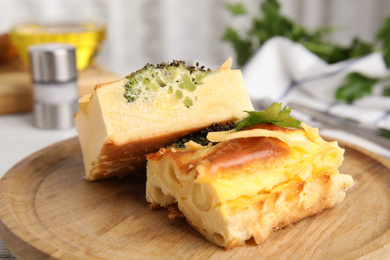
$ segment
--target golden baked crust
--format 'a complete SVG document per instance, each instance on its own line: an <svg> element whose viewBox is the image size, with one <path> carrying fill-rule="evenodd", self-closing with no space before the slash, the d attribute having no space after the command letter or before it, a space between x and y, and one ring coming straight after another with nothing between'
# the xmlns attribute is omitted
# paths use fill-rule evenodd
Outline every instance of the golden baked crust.
<svg viewBox="0 0 390 260"><path fill-rule="evenodd" d="M170 144L175 140L180 137L199 130L199 128L194 128L169 134L157 136L157 137L139 140L122 144L115 144L112 140L108 139L102 146L100 154L96 161L91 164L90 171L94 173L90 177L91 180L111 178L116 176L120 177L132 173L132 175L140 177L145 177L146 162L145 155L158 150L163 146Z"/></svg>
<svg viewBox="0 0 390 260"><path fill-rule="evenodd" d="M318 131L304 124L304 129L287 129L268 124L259 124L243 130L245 132L260 129L280 134L279 138L262 136L231 139L210 147L199 147L191 145L184 149L164 149L148 155L146 197L152 208L165 207L176 204L189 223L211 242L227 249L242 245L251 238L258 244L264 241L272 231L332 207L344 199L346 190L353 185L352 177L339 173L338 169L343 159L343 150L334 142L326 142L319 137Z"/></svg>

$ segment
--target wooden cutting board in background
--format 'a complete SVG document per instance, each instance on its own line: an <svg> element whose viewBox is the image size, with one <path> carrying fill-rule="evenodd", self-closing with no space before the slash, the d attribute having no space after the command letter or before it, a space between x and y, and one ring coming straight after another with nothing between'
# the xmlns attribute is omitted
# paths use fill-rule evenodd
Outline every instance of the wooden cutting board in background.
<svg viewBox="0 0 390 260"><path fill-rule="evenodd" d="M19 60L14 60L4 65L0 65L0 115L5 114L28 112L32 110L32 85L29 72L23 67ZM104 83L118 80L120 77L103 66L95 65L79 73L78 83L79 91L79 95L81 96L91 92L96 84Z"/></svg>
<svg viewBox="0 0 390 260"><path fill-rule="evenodd" d="M84 170L80 145L76 137L48 147L29 156L12 168L0 181L0 234L5 244L17 259L155 259L357 259L390 259L390 161L357 147L344 143L339 143L346 150L344 164L339 171L352 175L356 183L347 193L346 200L332 208L312 217L306 218L286 228L273 232L265 242L257 246L250 244L229 250L225 250L208 242L194 229L182 219L169 219L166 209L149 211L145 196L145 180L132 178L114 179L91 182L83 180Z"/></svg>

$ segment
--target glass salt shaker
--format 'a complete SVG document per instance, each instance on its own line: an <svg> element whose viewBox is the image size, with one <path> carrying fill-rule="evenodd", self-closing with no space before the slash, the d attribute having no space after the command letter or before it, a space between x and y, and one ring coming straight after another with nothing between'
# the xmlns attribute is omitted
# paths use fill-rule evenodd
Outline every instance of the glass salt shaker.
<svg viewBox="0 0 390 260"><path fill-rule="evenodd" d="M29 55L31 76L32 76L34 100L33 110L35 125L40 128L49 129L61 129L70 128L74 126L73 114L78 111L78 92L77 81L78 71L77 73L75 46L67 44L50 43L44 44L31 45L28 49Z"/></svg>

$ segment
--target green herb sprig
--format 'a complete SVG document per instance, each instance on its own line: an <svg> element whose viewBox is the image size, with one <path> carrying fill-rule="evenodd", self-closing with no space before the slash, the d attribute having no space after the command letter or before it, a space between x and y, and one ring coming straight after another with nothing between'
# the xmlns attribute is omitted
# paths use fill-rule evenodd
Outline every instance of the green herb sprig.
<svg viewBox="0 0 390 260"><path fill-rule="evenodd" d="M259 123L271 123L281 127L290 128L301 128L301 121L289 116L291 112L291 107L284 107L282 110L282 104L275 102L265 110L259 111L244 111L250 115L237 123L235 130L238 131L245 127Z"/></svg>

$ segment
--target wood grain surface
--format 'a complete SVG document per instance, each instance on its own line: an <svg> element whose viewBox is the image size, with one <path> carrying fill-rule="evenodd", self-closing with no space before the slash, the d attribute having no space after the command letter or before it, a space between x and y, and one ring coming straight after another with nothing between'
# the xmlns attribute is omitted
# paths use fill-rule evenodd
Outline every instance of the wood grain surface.
<svg viewBox="0 0 390 260"><path fill-rule="evenodd" d="M32 110L33 98L33 89L29 72L21 63L18 59L17 59L5 64L0 65L0 114L6 114L28 112ZM79 96L82 96L92 91L95 85L99 83L109 82L120 79L120 77L106 68L99 65L94 65L79 73L78 80Z"/></svg>
<svg viewBox="0 0 390 260"><path fill-rule="evenodd" d="M377 259L390 258L390 162L383 158L354 146L340 143L346 150L345 159L341 171L352 175L357 184L348 191L346 199L340 204L315 216L307 218L286 228L274 232L263 244L256 246L250 243L245 246L226 251L208 242L182 219L170 220L166 210L148 211L145 195L145 180L132 178L118 179L90 182L83 180L84 172L78 139L74 138L50 146L29 156L13 167L0 181L0 234L5 244L18 259L42 259L46 257L61 259L217 259L327 259L331 258L354 259L359 257Z"/></svg>

